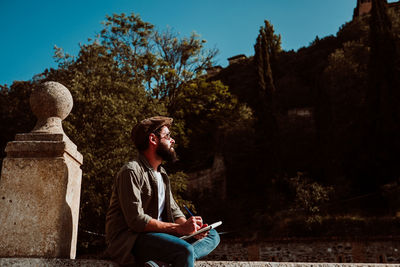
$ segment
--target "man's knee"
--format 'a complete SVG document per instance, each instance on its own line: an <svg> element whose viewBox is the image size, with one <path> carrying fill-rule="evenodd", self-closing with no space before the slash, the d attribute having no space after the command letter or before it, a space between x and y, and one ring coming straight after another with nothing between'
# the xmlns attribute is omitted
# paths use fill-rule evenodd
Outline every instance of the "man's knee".
<svg viewBox="0 0 400 267"><path fill-rule="evenodd" d="M195 254L194 249L192 245L184 241L183 242L179 242L178 246L175 247L175 253L173 256L174 259L171 263L175 266L193 266L195 258Z"/></svg>
<svg viewBox="0 0 400 267"><path fill-rule="evenodd" d="M181 253L186 257L189 258L193 258L194 256L194 249L192 245L186 242L185 242L181 244L180 249Z"/></svg>
<svg viewBox="0 0 400 267"><path fill-rule="evenodd" d="M211 229L209 232L208 237L209 235L209 237L212 241L213 245L213 249L217 247L220 242L220 236L216 230L215 229Z"/></svg>

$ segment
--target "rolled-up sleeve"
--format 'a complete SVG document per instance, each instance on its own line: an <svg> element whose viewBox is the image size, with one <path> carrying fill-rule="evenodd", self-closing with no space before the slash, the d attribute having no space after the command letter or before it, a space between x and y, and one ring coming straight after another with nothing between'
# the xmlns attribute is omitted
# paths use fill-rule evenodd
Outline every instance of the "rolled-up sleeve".
<svg viewBox="0 0 400 267"><path fill-rule="evenodd" d="M129 169L125 169L120 172L117 183L119 200L124 217L127 224L129 228L136 232L143 232L145 227L152 218L152 217L144 213L142 205L141 193L139 180L137 176L133 170Z"/></svg>

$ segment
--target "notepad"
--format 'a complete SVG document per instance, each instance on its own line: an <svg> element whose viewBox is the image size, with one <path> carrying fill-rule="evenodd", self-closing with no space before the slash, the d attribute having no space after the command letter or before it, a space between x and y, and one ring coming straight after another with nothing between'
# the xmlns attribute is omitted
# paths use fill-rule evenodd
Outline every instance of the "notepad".
<svg viewBox="0 0 400 267"><path fill-rule="evenodd" d="M217 227L221 225L222 223L222 221L218 221L220 222L217 222L207 226L192 234L180 237L181 239L185 240L190 238L201 233L208 231Z"/></svg>

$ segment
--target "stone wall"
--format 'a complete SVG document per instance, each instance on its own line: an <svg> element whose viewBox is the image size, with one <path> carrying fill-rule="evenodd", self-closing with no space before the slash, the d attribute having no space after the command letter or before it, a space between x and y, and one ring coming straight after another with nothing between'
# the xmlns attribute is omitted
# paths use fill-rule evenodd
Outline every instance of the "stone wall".
<svg viewBox="0 0 400 267"><path fill-rule="evenodd" d="M223 201L226 197L226 169L224 164L224 160L222 156L217 154L214 159L213 165L211 168L207 169L194 173L189 174L188 183L188 191L190 195L196 194L200 196L204 196L206 194L212 194L219 197Z"/></svg>
<svg viewBox="0 0 400 267"><path fill-rule="evenodd" d="M372 6L372 1L370 0L358 0L357 3L357 5L354 11L353 19L357 17L362 16L371 12ZM389 10L391 10L395 12L399 10L400 8L400 1L395 2L389 3L388 4Z"/></svg>
<svg viewBox="0 0 400 267"><path fill-rule="evenodd" d="M229 261L256 261L279 262L325 262L348 263L400 263L400 238L394 238L382 238L360 239L347 240L323 239L285 240L269 240L257 242L236 242L232 240L222 240L221 243L213 253L208 256L206 260Z"/></svg>
<svg viewBox="0 0 400 267"><path fill-rule="evenodd" d="M369 14L371 10L372 6L372 4L371 0L361 0L361 3L359 7L359 14L357 15L361 16L365 14Z"/></svg>

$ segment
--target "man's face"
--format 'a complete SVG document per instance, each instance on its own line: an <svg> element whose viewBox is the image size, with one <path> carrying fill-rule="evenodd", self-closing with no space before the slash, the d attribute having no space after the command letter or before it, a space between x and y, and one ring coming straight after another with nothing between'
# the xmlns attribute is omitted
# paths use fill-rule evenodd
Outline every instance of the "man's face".
<svg viewBox="0 0 400 267"><path fill-rule="evenodd" d="M161 130L158 139L159 137L159 142L158 146L156 150L157 155L161 157L163 160L168 161L174 162L177 161L177 157L176 153L174 149L175 140L170 136L170 132L168 128L169 127L164 126Z"/></svg>

